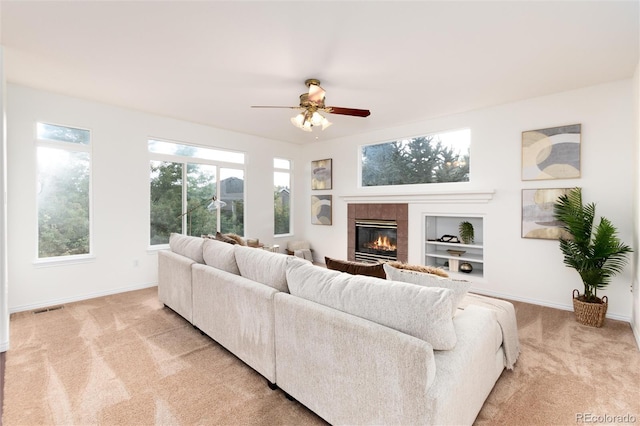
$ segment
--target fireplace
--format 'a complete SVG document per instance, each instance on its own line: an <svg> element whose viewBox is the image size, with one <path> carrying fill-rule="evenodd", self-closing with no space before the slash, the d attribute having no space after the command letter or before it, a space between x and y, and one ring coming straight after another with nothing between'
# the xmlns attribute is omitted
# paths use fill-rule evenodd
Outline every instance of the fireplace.
<svg viewBox="0 0 640 426"><path fill-rule="evenodd" d="M408 204L367 204L353 203L348 205L348 261L375 262L393 260L406 262L408 255Z"/></svg>
<svg viewBox="0 0 640 426"><path fill-rule="evenodd" d="M355 261L371 262L397 260L397 224L395 220L355 220L356 231L355 254Z"/></svg>

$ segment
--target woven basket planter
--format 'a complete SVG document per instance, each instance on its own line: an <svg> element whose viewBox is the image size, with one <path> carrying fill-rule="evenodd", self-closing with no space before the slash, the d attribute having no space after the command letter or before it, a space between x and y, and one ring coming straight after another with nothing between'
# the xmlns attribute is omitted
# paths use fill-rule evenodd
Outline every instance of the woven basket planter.
<svg viewBox="0 0 640 426"><path fill-rule="evenodd" d="M608 300L607 296L602 297L601 303L590 303L579 300L580 297L578 289L573 289L573 303L575 318L581 324L594 327L601 327L605 318L608 306Z"/></svg>

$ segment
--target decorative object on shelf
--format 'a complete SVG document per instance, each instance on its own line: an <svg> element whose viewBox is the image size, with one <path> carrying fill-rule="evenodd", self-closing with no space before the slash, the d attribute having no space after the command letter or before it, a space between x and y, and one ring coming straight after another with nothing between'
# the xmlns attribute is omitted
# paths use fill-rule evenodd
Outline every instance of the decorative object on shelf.
<svg viewBox="0 0 640 426"><path fill-rule="evenodd" d="M318 225L332 225L332 195L312 195L311 198L311 223Z"/></svg>
<svg viewBox="0 0 640 426"><path fill-rule="evenodd" d="M474 228L472 224L468 221L462 221L459 225L459 230L460 238L464 244L474 244Z"/></svg>
<svg viewBox="0 0 640 426"><path fill-rule="evenodd" d="M580 160L581 124L563 126L522 132L522 181L576 178L580 178Z"/></svg>
<svg viewBox="0 0 640 426"><path fill-rule="evenodd" d="M447 249L446 251L453 256L460 256L465 253L467 252L463 250L459 250Z"/></svg>
<svg viewBox="0 0 640 426"><path fill-rule="evenodd" d="M311 190L317 190L332 189L332 159L324 159L322 160L316 160L311 162Z"/></svg>
<svg viewBox="0 0 640 426"><path fill-rule="evenodd" d="M459 265L459 271L462 272L467 273L471 273L473 269L473 268L471 264L472 263L464 262Z"/></svg>
<svg viewBox="0 0 640 426"><path fill-rule="evenodd" d="M562 236L567 239L568 235L563 229L562 224L554 216L554 203L563 195L567 194L571 189L569 188L555 188L551 189L522 189L522 213L521 238L558 240L557 239Z"/></svg>
<svg viewBox="0 0 640 426"><path fill-rule="evenodd" d="M442 237L437 240L437 241L442 242L454 243L458 243L460 242L457 236L451 235L443 235Z"/></svg>
<svg viewBox="0 0 640 426"><path fill-rule="evenodd" d="M603 323L608 305L608 299L605 295L602 299L597 296L597 290L606 288L610 283L612 277L622 272L628 260L627 255L633 251L631 247L621 242L617 236L617 229L608 219L601 217L599 223L594 227L595 211L595 203L583 204L582 199L581 188L576 187L560 197L554 204L554 218L562 223L562 229L567 233L569 237L559 237L560 249L564 256L564 265L574 268L579 274L584 284L584 293L580 295L578 290L574 289L573 294L574 312L579 323L590 326L601 327Z"/></svg>

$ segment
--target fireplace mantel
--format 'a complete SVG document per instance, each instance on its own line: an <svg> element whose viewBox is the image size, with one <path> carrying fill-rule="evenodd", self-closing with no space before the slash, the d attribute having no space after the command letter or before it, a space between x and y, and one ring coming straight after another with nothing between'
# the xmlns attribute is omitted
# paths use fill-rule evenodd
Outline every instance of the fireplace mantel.
<svg viewBox="0 0 640 426"><path fill-rule="evenodd" d="M492 200L495 190L466 190L462 191L454 191L426 193L382 194L365 194L343 195L338 197L348 203L451 203L462 204L469 203L473 204L482 203L487 203Z"/></svg>

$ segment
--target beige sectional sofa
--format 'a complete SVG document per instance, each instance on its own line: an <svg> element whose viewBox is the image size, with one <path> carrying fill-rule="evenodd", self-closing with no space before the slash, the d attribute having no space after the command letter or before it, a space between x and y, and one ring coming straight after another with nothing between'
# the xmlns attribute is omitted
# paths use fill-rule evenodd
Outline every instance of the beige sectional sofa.
<svg viewBox="0 0 640 426"><path fill-rule="evenodd" d="M404 279L405 271L389 271L395 280L352 275L320 267L296 257L172 233L169 251L159 252L158 294L161 301L230 351L275 385L332 424L472 424L492 388L505 367L512 368L519 351L513 306L507 302L466 294L467 284L411 273Z"/></svg>

